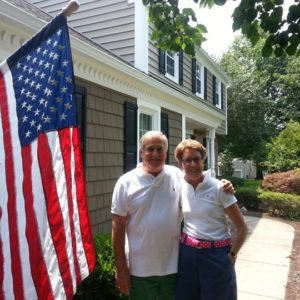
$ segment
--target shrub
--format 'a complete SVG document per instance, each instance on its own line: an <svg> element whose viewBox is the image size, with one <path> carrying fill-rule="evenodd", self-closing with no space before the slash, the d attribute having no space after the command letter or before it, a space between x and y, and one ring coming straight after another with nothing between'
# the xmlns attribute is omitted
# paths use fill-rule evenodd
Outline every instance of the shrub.
<svg viewBox="0 0 300 300"><path fill-rule="evenodd" d="M236 192L236 195L235 195L238 200L238 203L241 208L243 206L250 210L257 210L259 209L260 201L258 197L258 191L256 187L239 187Z"/></svg>
<svg viewBox="0 0 300 300"><path fill-rule="evenodd" d="M290 219L300 219L300 196L290 194L274 192L266 191L262 191L264 192L259 193L258 197L262 204L263 209L274 216L282 217L286 217Z"/></svg>
<svg viewBox="0 0 300 300"><path fill-rule="evenodd" d="M245 179L241 178L226 176L218 176L217 178L221 180L222 179L226 179L230 181L232 182L230 183L232 183L234 187L239 187L244 185Z"/></svg>
<svg viewBox="0 0 300 300"><path fill-rule="evenodd" d="M111 238L111 234L102 234L94 236L94 240L96 255L96 265L94 270L79 286L77 290L76 294L73 299L76 300L111 300L128 299L124 296L123 296L116 290L114 282L114 259L112 249Z"/></svg>
<svg viewBox="0 0 300 300"><path fill-rule="evenodd" d="M294 194L300 195L300 169L296 169L294 170L286 172L276 173L275 173L267 175L263 181L262 184L263 189L275 192Z"/></svg>

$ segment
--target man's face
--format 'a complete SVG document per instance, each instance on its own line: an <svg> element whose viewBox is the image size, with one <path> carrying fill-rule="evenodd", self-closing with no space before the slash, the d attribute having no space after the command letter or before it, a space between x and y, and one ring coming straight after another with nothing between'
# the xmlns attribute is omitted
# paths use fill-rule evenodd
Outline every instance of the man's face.
<svg viewBox="0 0 300 300"><path fill-rule="evenodd" d="M143 170L155 176L162 171L162 170L164 166L167 155L166 150L163 143L160 138L159 138L154 137L150 138L145 141L143 149L140 150L140 154L142 159Z"/></svg>

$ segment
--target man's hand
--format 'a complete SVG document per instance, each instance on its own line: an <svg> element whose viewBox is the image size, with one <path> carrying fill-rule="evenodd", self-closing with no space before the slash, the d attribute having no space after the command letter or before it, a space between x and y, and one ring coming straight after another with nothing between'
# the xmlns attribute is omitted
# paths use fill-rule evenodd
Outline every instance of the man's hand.
<svg viewBox="0 0 300 300"><path fill-rule="evenodd" d="M123 294L126 296L130 295L129 294L130 286L130 275L128 269L127 270L123 270L125 271L121 273L116 272L115 277L115 285L118 290Z"/></svg>
<svg viewBox="0 0 300 300"><path fill-rule="evenodd" d="M221 179L222 185L223 183L222 188L225 193L227 193L234 194L235 192L235 190L233 184L229 181L225 179Z"/></svg>

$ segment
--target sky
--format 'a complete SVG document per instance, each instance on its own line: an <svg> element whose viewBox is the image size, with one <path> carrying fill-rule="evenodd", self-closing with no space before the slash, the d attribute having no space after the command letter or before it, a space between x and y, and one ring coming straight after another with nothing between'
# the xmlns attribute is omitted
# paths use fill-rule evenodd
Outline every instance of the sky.
<svg viewBox="0 0 300 300"><path fill-rule="evenodd" d="M232 26L232 20L231 16L233 12L235 7L238 5L239 1L227 1L224 6L220 6L214 5L211 9L207 8L203 8L199 9L199 6L192 1L194 0L180 0L180 6L193 8L196 13L197 17L198 23L205 25L209 33L205 34L206 41L202 43L202 48L211 55L218 57L222 55L226 51L233 40L235 35L239 33L237 32L233 33Z"/></svg>
<svg viewBox="0 0 300 300"><path fill-rule="evenodd" d="M231 44L234 39L235 35L240 34L240 31L233 32L232 27L233 22L231 16L233 13L235 8L241 1L237 1L227 0L225 4L221 6L214 5L211 9L207 8L199 8L199 5L192 0L179 0L179 7L189 7L193 8L196 13L197 17L198 23L206 26L208 32L209 33L205 34L206 41L202 43L202 47L208 54L216 57L220 57L228 48ZM288 6L294 3L294 0L284 0L284 10L286 14Z"/></svg>

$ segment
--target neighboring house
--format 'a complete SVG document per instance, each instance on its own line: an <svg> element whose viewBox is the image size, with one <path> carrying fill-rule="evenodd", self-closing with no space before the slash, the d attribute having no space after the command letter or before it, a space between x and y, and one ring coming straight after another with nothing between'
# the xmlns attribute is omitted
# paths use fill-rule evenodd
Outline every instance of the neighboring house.
<svg viewBox="0 0 300 300"><path fill-rule="evenodd" d="M114 185L119 176L136 165L139 160L138 138L149 129L162 130L169 138L169 148L168 163L176 164L173 156L174 148L183 138L192 137L205 144L208 151L208 165L215 173L217 162L217 136L226 134L226 102L228 80L222 71L202 49L197 49L195 60L182 53L160 52L150 40L151 28L147 20L147 9L142 5L142 1L124 0L108 0L86 1L80 0L81 6L78 12L69 18L69 22L76 84L76 95L78 104L85 169L89 209L93 232L109 232L111 228L111 216L110 211L111 197ZM0 0L0 60L4 59L12 53L51 19L50 15L56 15L69 1L28 1L14 0L8 1Z"/></svg>
<svg viewBox="0 0 300 300"><path fill-rule="evenodd" d="M235 177L247 179L255 179L256 177L256 167L254 163L252 161L248 160L241 160L236 158L234 159L233 160L233 165L234 171L233 176Z"/></svg>

